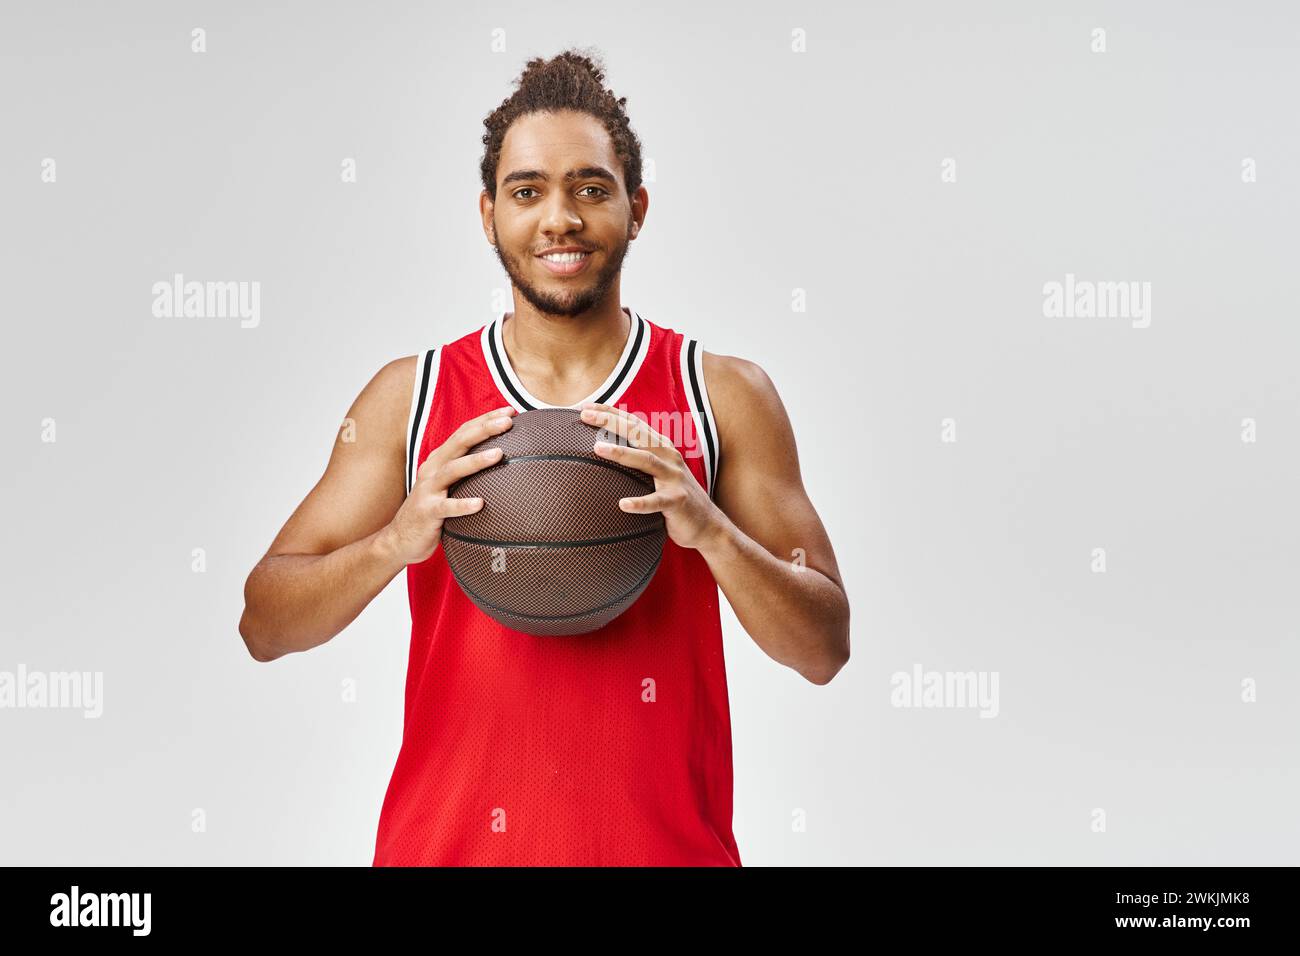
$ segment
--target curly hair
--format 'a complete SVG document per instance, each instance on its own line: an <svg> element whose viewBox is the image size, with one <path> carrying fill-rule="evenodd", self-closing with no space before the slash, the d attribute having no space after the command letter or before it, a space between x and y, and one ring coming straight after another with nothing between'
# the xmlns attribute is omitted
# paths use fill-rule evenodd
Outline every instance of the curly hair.
<svg viewBox="0 0 1300 956"><path fill-rule="evenodd" d="M629 199L642 184L641 142L631 128L624 107L627 97L615 98L614 93L604 87L604 67L598 55L569 49L548 60L539 57L529 60L514 84L519 88L484 119L485 132L482 139L485 148L480 167L483 186L492 200L496 202L496 176L501 149L506 133L515 119L531 113L568 110L586 113L601 121L611 138L616 154L621 160Z"/></svg>

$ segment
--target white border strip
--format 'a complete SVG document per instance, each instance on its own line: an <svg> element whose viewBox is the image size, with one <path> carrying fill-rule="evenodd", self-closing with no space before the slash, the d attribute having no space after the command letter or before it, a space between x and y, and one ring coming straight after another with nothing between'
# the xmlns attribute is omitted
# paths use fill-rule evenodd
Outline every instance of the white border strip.
<svg viewBox="0 0 1300 956"><path fill-rule="evenodd" d="M629 331L629 342L625 347L624 356L635 342L639 328L641 337L639 349L618 389L603 404L616 405L635 380L648 355L653 335L650 325L644 321L634 309L629 309L634 322ZM601 395L604 391L617 377L617 370L622 366L622 356L619 364L600 389L596 390L591 397L582 401L590 401ZM578 407L583 403L579 402L574 407Z"/></svg>
<svg viewBox="0 0 1300 956"><path fill-rule="evenodd" d="M720 443L716 421L709 397L707 383L704 376L702 356L704 350L697 340L683 333L679 358L683 388L696 425L696 439L705 464L706 489L711 498L714 494L717 470L717 461L720 457ZM691 343L695 343L694 373L699 384L703 403L703 417L695 399L689 360ZM707 427L712 440L713 454L702 430L705 426L701 421L702 416L707 422Z"/></svg>
<svg viewBox="0 0 1300 956"><path fill-rule="evenodd" d="M424 351L418 355L413 387L412 399L405 440L404 466L406 491L409 496L414 480L414 475L418 470L419 462L412 459L412 439L414 438L417 448L423 437L432 409L441 359L441 348L435 348ZM417 430L416 419L425 367L431 353L433 357L429 365L428 385L425 391L425 400Z"/></svg>
<svg viewBox="0 0 1300 956"><path fill-rule="evenodd" d="M499 318L484 326L480 335L481 348L485 364L494 383L501 397L518 412L525 411L524 407L513 397L508 387L499 374L496 364L493 360L489 340L499 319Z"/></svg>
<svg viewBox="0 0 1300 956"><path fill-rule="evenodd" d="M520 413L526 410L514 397L509 386L513 387L524 400L535 408L558 407L542 401L528 391L516 374L508 358L502 336L502 328L507 312L503 312L484 328L480 337L484 360L501 396ZM619 358L610 374L590 395L567 407L577 409L585 402L594 400L609 388L627 363L640 329L640 347L618 389L604 404L616 404L636 377L648 354L652 335L650 327L635 310L628 307L631 319L628 335ZM492 356L492 344L495 346L508 380L504 382Z"/></svg>

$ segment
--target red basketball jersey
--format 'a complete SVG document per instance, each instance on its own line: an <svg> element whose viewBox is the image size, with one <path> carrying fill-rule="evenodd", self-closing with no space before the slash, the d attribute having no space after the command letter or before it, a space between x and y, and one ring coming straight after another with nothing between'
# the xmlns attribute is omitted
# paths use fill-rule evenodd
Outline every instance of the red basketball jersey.
<svg viewBox="0 0 1300 956"><path fill-rule="evenodd" d="M428 560L406 567L412 623L402 742L379 818L374 865L636 866L742 865L732 830L733 790L732 745L717 583L697 550L680 548L669 538L658 570L642 595L621 615L597 631L575 636L536 637L508 628L482 612L460 591L440 546ZM644 319L625 306L631 324L623 353L608 379L587 399L627 409L673 441L699 483L712 495L720 444L703 377L701 348L695 340ZM423 460L466 420L507 404L521 411L547 405L529 394L511 366L500 335L509 311L477 331L420 355L408 431L407 490Z"/></svg>

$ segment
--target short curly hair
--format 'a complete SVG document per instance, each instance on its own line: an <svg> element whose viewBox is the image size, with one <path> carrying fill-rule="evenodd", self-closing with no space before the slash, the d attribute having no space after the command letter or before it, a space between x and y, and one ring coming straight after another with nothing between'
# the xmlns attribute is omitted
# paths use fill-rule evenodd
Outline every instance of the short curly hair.
<svg viewBox="0 0 1300 956"><path fill-rule="evenodd" d="M569 49L548 60L539 57L529 60L515 83L518 88L483 120L486 131L481 139L485 148L480 167L483 186L492 200L496 202L496 177L502 144L510 125L521 116L538 112L576 111L586 113L601 121L611 138L616 154L621 159L629 200L642 184L641 143L630 125L624 106L627 97L616 98L613 92L604 87L604 67L598 54Z"/></svg>

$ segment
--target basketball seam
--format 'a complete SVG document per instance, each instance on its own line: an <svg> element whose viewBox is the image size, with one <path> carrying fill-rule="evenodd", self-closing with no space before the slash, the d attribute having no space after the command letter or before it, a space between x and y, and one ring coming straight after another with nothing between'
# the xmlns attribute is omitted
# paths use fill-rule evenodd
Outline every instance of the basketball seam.
<svg viewBox="0 0 1300 956"><path fill-rule="evenodd" d="M494 465L474 474L485 474L493 469L512 462L525 461L552 461L565 460L603 467L640 480L641 485L650 484L646 479L650 477L644 473L618 463L581 455L575 455L564 453L547 453L542 454L510 455Z"/></svg>
<svg viewBox="0 0 1300 956"><path fill-rule="evenodd" d="M471 537L449 531L444 527L442 533L458 541L492 547L511 548L553 548L582 547L609 544L632 540L663 531L661 524L652 528L627 534L595 539L586 539L578 541L551 541L529 542L499 541Z"/></svg>
<svg viewBox="0 0 1300 956"><path fill-rule="evenodd" d="M449 566L456 580L467 596L502 614L521 619L554 622L589 616L612 607L625 600L653 576L662 560L662 550L649 571L631 588L618 598L603 605L574 614L557 616L541 615L531 615L504 608L487 601L468 587L456 572L454 567Z"/></svg>

